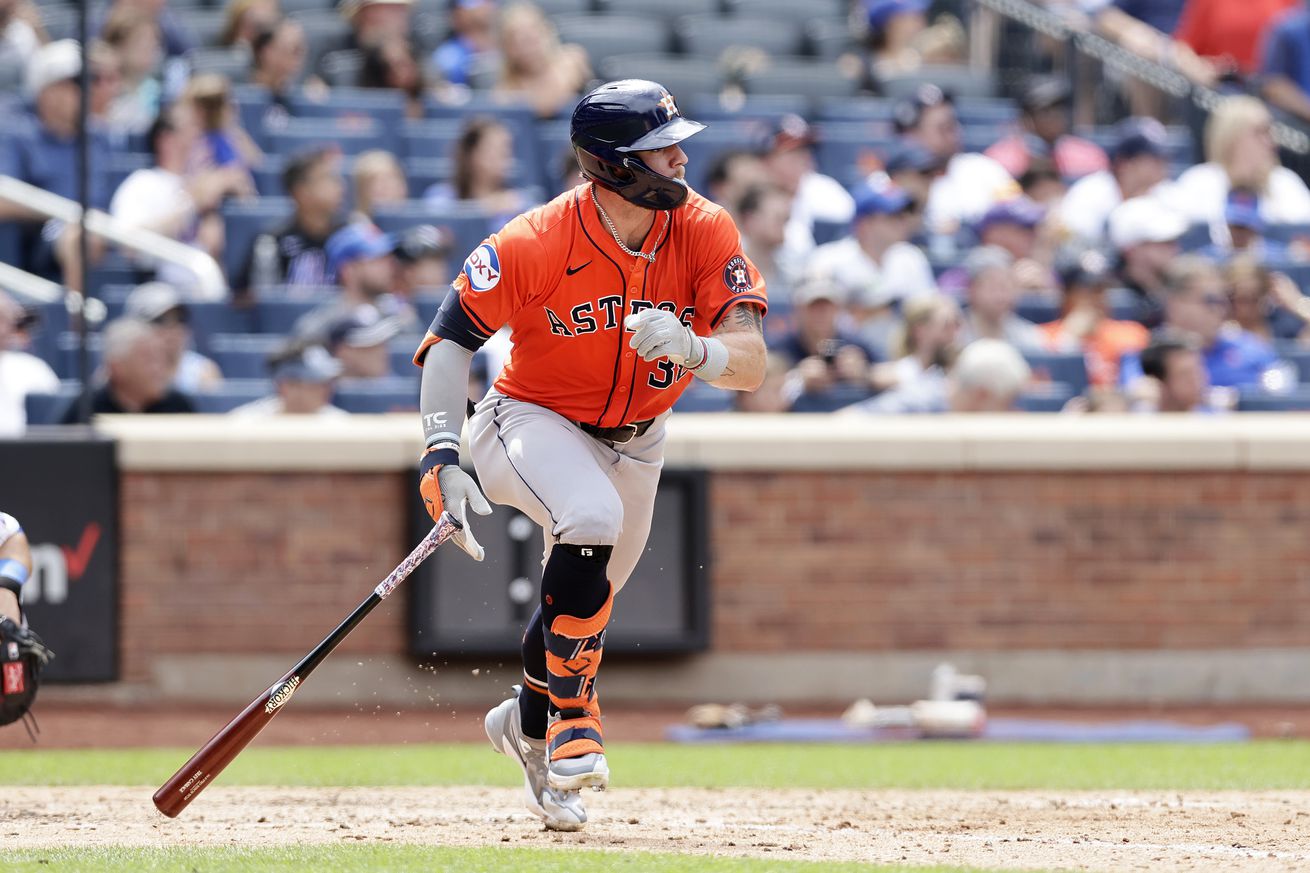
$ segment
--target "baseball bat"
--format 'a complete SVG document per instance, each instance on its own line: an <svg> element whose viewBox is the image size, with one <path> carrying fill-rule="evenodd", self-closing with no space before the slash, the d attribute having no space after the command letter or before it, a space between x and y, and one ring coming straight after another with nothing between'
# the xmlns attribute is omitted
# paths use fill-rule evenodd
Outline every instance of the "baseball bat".
<svg viewBox="0 0 1310 873"><path fill-rule="evenodd" d="M361 621L440 545L462 529L462 524L446 511L438 522L411 553L401 562L345 620L288 672L251 702L246 708L219 731L155 792L152 799L159 811L170 818L175 817L191 803L259 733L281 709L310 674Z"/></svg>

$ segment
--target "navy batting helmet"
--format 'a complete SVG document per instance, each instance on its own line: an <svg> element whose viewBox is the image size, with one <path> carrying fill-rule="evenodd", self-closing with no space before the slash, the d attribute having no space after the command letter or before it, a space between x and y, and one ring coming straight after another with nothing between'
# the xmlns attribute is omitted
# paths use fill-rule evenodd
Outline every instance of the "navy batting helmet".
<svg viewBox="0 0 1310 873"><path fill-rule="evenodd" d="M688 188L685 181L655 173L634 152L666 148L704 129L705 125L682 117L673 98L665 88L653 81L630 79L607 83L587 94L576 107L571 117L571 139L583 175L638 206L659 210L676 208L686 199Z"/></svg>

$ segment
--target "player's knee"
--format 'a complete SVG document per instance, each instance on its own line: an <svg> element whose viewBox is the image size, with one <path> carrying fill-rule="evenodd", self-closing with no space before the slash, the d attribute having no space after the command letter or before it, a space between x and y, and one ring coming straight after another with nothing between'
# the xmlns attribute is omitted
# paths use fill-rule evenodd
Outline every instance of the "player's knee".
<svg viewBox="0 0 1310 873"><path fill-rule="evenodd" d="M561 519L556 531L557 539L562 542L583 545L591 544L612 546L618 542L623 522L623 503L614 495L612 499L593 499L572 509Z"/></svg>

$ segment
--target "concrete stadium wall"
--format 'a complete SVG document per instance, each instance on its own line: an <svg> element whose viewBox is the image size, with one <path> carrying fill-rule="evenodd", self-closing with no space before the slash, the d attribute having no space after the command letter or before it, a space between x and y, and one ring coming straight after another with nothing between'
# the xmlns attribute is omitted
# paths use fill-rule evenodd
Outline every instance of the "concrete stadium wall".
<svg viewBox="0 0 1310 873"><path fill-rule="evenodd" d="M683 658L609 660L602 683L609 700L840 702L864 695L885 703L925 696L931 667L943 659L988 676L994 701L1067 703L1310 701L1303 665L1310 650L1310 423L1293 416L1219 420L1057 417L935 418L889 421L675 416L668 463L711 470L712 627L710 652ZM119 437L122 468L122 682L105 688L52 688L61 695L156 700L247 700L315 642L408 550L407 515L419 433L415 422L404 416L333 423L280 421L253 426L212 419L106 419L102 427ZM515 664L461 662L422 671L405 654L403 603L384 603L297 696L305 703L352 705L487 701L516 677Z"/></svg>

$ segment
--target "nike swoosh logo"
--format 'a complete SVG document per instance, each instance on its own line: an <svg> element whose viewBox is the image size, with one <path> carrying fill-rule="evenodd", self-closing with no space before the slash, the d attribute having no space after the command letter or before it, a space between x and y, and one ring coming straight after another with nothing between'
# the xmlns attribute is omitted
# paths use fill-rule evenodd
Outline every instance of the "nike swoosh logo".
<svg viewBox="0 0 1310 873"><path fill-rule="evenodd" d="M566 273L568 276L572 276L586 267L592 262L590 260L582 265L575 268L566 267Z"/></svg>

